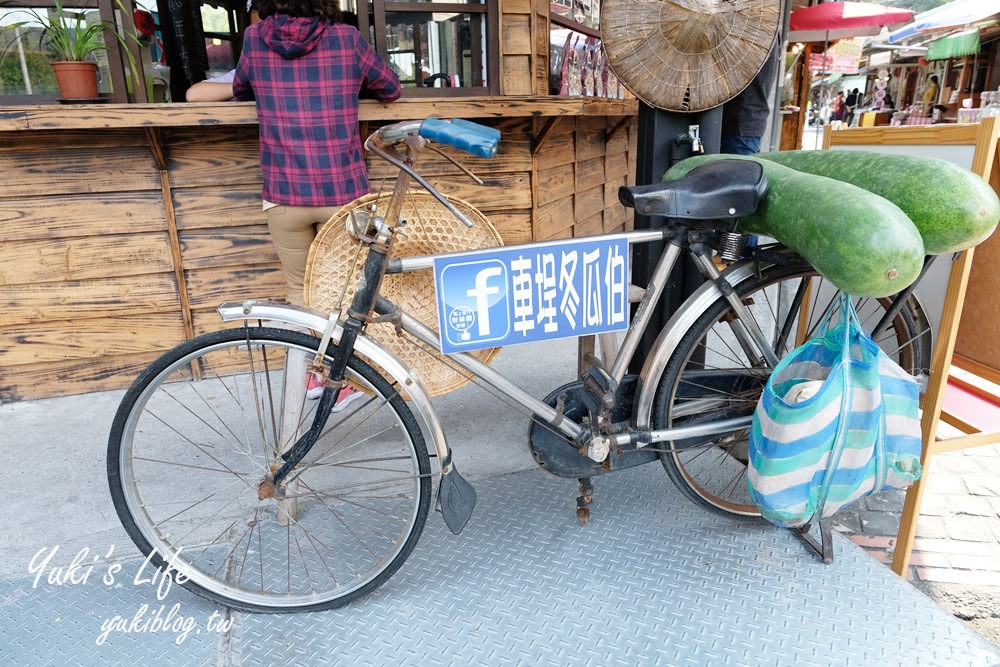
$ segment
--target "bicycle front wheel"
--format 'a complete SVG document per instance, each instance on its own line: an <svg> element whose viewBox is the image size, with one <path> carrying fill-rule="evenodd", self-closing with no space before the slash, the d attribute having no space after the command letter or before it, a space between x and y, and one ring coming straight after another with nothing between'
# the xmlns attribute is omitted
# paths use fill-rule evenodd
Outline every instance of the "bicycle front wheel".
<svg viewBox="0 0 1000 667"><path fill-rule="evenodd" d="M336 608L377 588L399 568L415 546L429 511L431 482L428 456L419 425L398 392L368 364L352 355L345 380L363 393L329 413L317 442L270 498L259 498L258 488L265 475L283 463L283 456L312 423L319 400L306 399L306 365L319 345L318 339L299 332L261 327L245 327L204 334L169 351L141 374L122 400L110 434L107 465L111 494L120 519L133 541L155 566L170 566L188 579L183 585L196 593L228 606L249 611L282 612Z"/></svg>
<svg viewBox="0 0 1000 667"><path fill-rule="evenodd" d="M752 415L771 371L758 351L745 349L733 331L741 323L727 300L720 298L704 311L679 344L662 374L653 407L653 426L658 429ZM824 314L834 307L839 292L812 269L790 266L772 266L755 279L745 281L735 289L779 359L814 334ZM760 516L748 493L746 476L749 428L727 434L662 443L661 460L669 476L687 496L702 506L724 514ZM915 377L926 373L929 366L931 329L912 301L907 301L876 341L887 354ZM863 328L871 331L891 305L891 299L854 298Z"/></svg>

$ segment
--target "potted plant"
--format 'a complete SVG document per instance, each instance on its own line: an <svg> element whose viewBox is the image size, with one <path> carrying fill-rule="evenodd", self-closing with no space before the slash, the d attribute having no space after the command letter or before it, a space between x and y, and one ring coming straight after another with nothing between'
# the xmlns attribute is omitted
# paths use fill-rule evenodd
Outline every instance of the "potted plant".
<svg viewBox="0 0 1000 667"><path fill-rule="evenodd" d="M38 24L42 26L39 37L39 46L52 53L56 59L50 63L55 75L61 98L66 101L98 100L97 65L94 55L108 49L103 37L107 34L113 35L124 48L134 79L136 70L132 54L128 49L128 39L119 32L113 23L106 22L88 23L82 12L65 10L60 0L53 0L54 10L44 13L36 9L28 8L19 9L31 16L31 20L10 24L2 28L6 30L29 28ZM134 34L127 36L135 41Z"/></svg>

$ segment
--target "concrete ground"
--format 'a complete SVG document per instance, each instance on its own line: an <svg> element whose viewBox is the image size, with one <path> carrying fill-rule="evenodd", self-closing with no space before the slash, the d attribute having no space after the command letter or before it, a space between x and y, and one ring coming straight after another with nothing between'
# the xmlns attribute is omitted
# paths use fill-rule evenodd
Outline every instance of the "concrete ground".
<svg viewBox="0 0 1000 667"><path fill-rule="evenodd" d="M32 557L42 548L58 547L67 559L83 548L114 544L117 550L104 560L135 558L138 554L120 526L107 489L104 452L111 421L123 390L0 405L0 449L10 463L0 470L0 484L8 491L5 512L5 546L0 552L0 579L26 577ZM917 532L910 581L940 605L1000 647L1000 445L941 455L935 459ZM528 419L472 385L435 400L445 422L445 431L462 445L454 450L456 465L471 480L535 468L525 441ZM575 374L575 340L505 348L494 365L537 396L543 396ZM869 497L836 517L836 528L888 567L898 525L903 493L892 492ZM572 512L572 498L567 496L567 512Z"/></svg>
<svg viewBox="0 0 1000 667"><path fill-rule="evenodd" d="M996 645L1000 646L1000 444L935 455L931 462L909 568L909 580L958 618L962 619ZM891 563L905 492L891 491L864 499L835 517L835 527L887 566Z"/></svg>

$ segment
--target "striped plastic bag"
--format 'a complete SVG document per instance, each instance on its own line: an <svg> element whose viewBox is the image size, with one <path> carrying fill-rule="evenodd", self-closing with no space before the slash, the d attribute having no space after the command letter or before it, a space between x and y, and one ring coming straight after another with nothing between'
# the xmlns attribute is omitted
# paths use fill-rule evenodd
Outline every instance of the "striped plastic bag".
<svg viewBox="0 0 1000 667"><path fill-rule="evenodd" d="M752 499L766 520L783 527L800 527L827 517L862 497L886 488L905 488L920 476L921 431L918 413L919 384L882 351L862 329L850 298L842 295L837 324L832 324L833 314L825 320L816 336L794 350L778 364L767 384L756 409L749 441L748 482Z"/></svg>

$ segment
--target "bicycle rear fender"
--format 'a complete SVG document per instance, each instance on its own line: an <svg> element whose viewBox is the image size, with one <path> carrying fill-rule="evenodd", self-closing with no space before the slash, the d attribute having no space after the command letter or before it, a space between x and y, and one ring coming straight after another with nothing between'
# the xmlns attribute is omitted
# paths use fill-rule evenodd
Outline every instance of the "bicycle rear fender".
<svg viewBox="0 0 1000 667"><path fill-rule="evenodd" d="M410 404L414 407L424 435L433 445L437 452L439 461L449 461L449 451L440 417L418 377L409 370L395 354L381 346L377 341L365 335L360 335L355 344L356 351L367 360L376 364L408 394ZM223 321L258 320L279 322L316 331L324 331L328 323L327 317L311 310L289 304L251 300L239 303L231 302L221 304L217 309ZM339 323L335 328L331 340L334 344L339 342L342 331Z"/></svg>
<svg viewBox="0 0 1000 667"><path fill-rule="evenodd" d="M654 342L640 372L636 390L633 415L636 429L640 433L650 431L653 403L660 379L669 361L683 336L693 327L698 317L718 299L723 296L715 282L707 280L693 293L671 317ZM734 287L752 277L756 271L766 266L750 262L742 262L732 266L722 273L721 277ZM654 434L651 442L662 440Z"/></svg>

